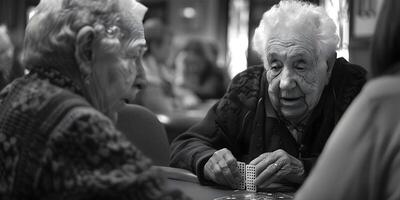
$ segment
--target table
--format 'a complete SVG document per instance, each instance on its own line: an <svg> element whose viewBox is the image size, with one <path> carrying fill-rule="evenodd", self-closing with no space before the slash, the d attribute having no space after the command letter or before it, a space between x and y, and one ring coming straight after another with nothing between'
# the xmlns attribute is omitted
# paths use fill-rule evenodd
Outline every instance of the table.
<svg viewBox="0 0 400 200"><path fill-rule="evenodd" d="M167 179L167 187L170 188L175 188L180 190L190 197L194 200L212 200L219 197L234 195L244 194L248 194L250 193L245 191L239 190L232 190L221 187L209 186L204 186L197 183L178 180L171 179ZM292 199L293 197L293 193L286 193L288 194L282 193L268 193L272 195L271 196L267 198L267 197L264 199L279 200L285 200Z"/></svg>
<svg viewBox="0 0 400 200"><path fill-rule="evenodd" d="M218 197L230 195L233 193L233 190L228 190L219 188L215 188L210 186L203 186L197 183L183 181L170 179L167 179L167 183L168 187L178 189L182 191L194 200L212 200Z"/></svg>

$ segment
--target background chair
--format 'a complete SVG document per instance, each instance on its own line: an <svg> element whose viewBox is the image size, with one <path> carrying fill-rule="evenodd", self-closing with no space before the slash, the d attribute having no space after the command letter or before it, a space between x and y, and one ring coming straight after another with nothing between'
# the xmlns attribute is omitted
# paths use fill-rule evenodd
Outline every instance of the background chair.
<svg viewBox="0 0 400 200"><path fill-rule="evenodd" d="M169 144L166 132L164 126L160 123L155 114L146 108L138 105L127 104L119 113L118 120L116 125L117 129L124 133L131 142L147 156L153 160L154 165L164 166L168 166L170 152L169 148Z"/></svg>

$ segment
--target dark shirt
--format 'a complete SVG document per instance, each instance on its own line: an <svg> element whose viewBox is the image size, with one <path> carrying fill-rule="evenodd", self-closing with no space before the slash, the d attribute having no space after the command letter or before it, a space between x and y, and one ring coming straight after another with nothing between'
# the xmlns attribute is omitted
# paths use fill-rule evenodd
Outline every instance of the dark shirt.
<svg viewBox="0 0 400 200"><path fill-rule="evenodd" d="M264 67L260 66L251 67L236 76L232 81L226 93L208 112L203 120L175 139L171 146L172 151L170 166L188 169L196 173L201 183L206 184L212 184L204 179L203 170L205 164L215 151L224 148L229 149L238 161L249 162L263 153L281 149L302 161L305 167L306 173L308 173L322 150L334 127L345 110L360 91L366 80L366 72L362 67L348 63L344 58L338 58L335 63L329 84L324 89L320 99L305 126L304 132L300 145L294 138L283 121L276 118L267 117L268 108L264 105L269 102L267 92L268 84L266 80Z"/></svg>

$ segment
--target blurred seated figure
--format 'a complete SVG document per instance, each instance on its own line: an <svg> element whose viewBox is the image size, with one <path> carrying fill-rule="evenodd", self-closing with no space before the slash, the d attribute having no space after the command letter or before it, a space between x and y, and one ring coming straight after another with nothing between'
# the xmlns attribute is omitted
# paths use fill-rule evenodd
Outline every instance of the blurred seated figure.
<svg viewBox="0 0 400 200"><path fill-rule="evenodd" d="M14 47L14 52L12 66L10 73L9 80L9 82L11 82L15 79L24 76L27 72L25 68L22 63L22 50L21 45L16 44Z"/></svg>
<svg viewBox="0 0 400 200"><path fill-rule="evenodd" d="M217 64L218 50L214 43L193 39L186 44L178 55L176 64L177 66L177 85L178 85L194 93L199 99L203 100L221 98L225 92L228 80L227 75Z"/></svg>
<svg viewBox="0 0 400 200"><path fill-rule="evenodd" d="M5 25L0 25L0 90L3 88L10 82L11 78L10 76L13 64L14 52L14 46L11 41L7 31L7 29Z"/></svg>
<svg viewBox="0 0 400 200"><path fill-rule="evenodd" d="M283 0L266 12L255 32L253 41L256 50L263 61L263 66L253 66L234 77L224 95L208 112L204 119L176 138L171 145L171 166L187 169L196 174L202 184L221 185L237 189L241 180L236 160L255 165L256 171L255 185L261 190L267 190L278 184L295 189L301 185L314 165L334 127L347 107L357 95L366 81L366 72L362 67L351 64L344 59L336 57L336 49L339 40L334 22L322 7L305 2Z"/></svg>
<svg viewBox="0 0 400 200"><path fill-rule="evenodd" d="M372 39L371 58L371 70L373 78L365 87L346 112L335 129L309 178L297 194L295 199L302 200L336 200L355 199L372 200L376 199L385 200L400 199L400 103L400 24L400 0L385 0L381 8L380 14L375 27L375 33Z"/></svg>
<svg viewBox="0 0 400 200"><path fill-rule="evenodd" d="M159 170L152 167L151 160L146 157L115 128L114 123L117 119L117 112L125 103L133 100L137 91L144 85L144 74L142 64L142 55L146 45L142 21L146 8L141 4L133 0L41 0L26 28L24 46L24 64L29 67L29 74L12 82L0 92L0 199L8 200L19 199L97 199L186 199L180 191L166 189L164 179Z"/></svg>
<svg viewBox="0 0 400 200"><path fill-rule="evenodd" d="M147 44L147 50L144 54L143 61L147 84L145 88L139 92L135 102L148 108L155 113L160 114L171 114L174 110L176 106L173 82L173 73L168 68L167 61L169 57L169 52L171 51L172 33L166 25L158 18L150 18L145 21L144 26L145 36Z"/></svg>

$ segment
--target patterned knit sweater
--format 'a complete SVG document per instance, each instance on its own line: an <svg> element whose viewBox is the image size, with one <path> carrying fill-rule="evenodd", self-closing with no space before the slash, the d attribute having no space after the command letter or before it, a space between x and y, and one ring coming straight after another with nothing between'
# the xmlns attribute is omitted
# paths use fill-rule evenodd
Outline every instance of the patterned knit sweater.
<svg viewBox="0 0 400 200"><path fill-rule="evenodd" d="M151 162L116 130L112 122L104 115L92 107L81 95L80 89L71 81L52 69L44 69L38 68L30 74L15 81L0 92L0 199L122 199L185 199L181 192L164 190L164 179L158 172L151 168Z"/></svg>

